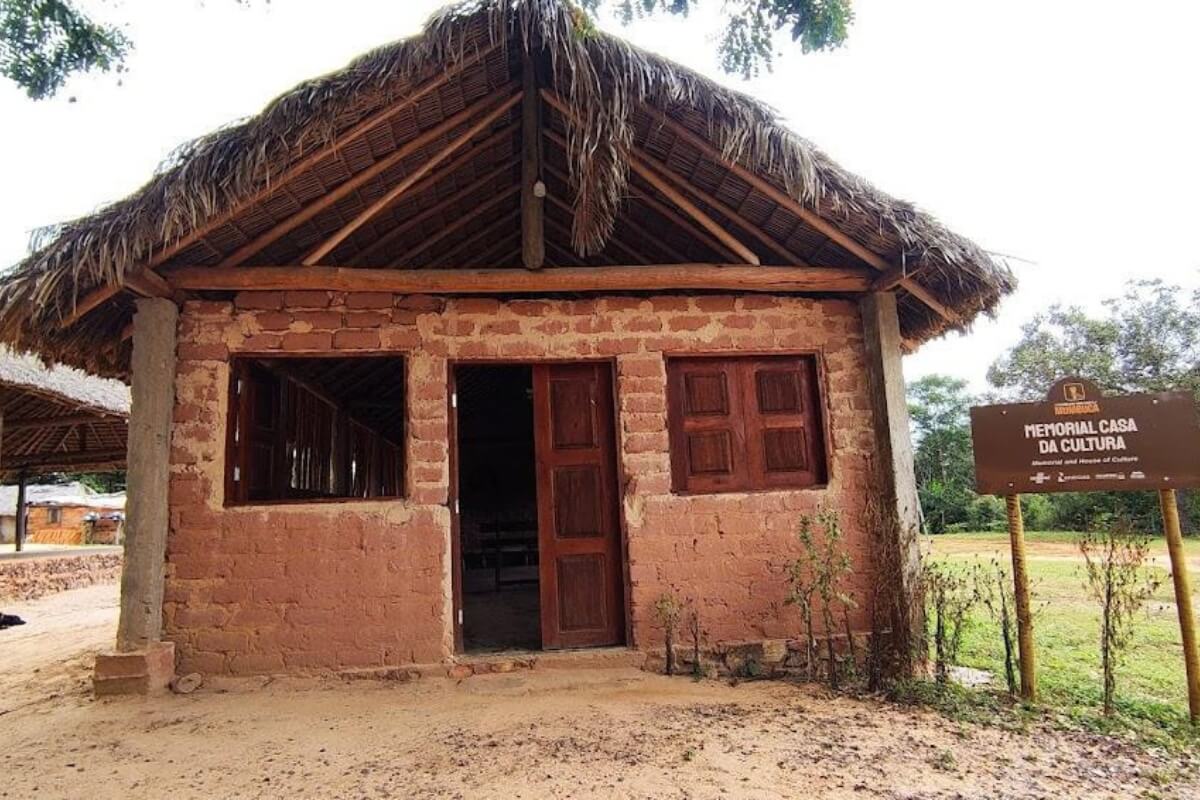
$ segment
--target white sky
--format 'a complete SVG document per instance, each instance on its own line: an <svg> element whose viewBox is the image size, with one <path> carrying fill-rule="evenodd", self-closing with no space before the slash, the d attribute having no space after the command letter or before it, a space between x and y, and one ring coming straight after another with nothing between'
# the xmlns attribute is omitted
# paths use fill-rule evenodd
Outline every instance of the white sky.
<svg viewBox="0 0 1200 800"><path fill-rule="evenodd" d="M1190 287L1200 285L1200 257L1194 243L1200 212L1200 111L1195 101L1200 55L1193 38L1200 27L1200 3L1178 0L1130 3L1097 0L856 0L857 18L847 47L835 53L804 56L786 45L773 73L748 83L719 74L711 35L717 28L712 15L638 23L620 34L773 104L803 136L886 191L916 203L986 248L1026 259L1011 263L1022 285L993 321L979 320L971 334L933 342L905 361L909 379L934 371L960 375L981 390L987 366L1018 338L1020 324L1055 300L1096 306L1131 277L1158 277ZM126 22L137 49L120 84L114 76L75 79L57 99L34 103L6 82L0 85L0 266L23 257L31 229L84 214L139 187L168 153L182 142L253 112L298 81L338 67L373 46L413 33L442 0L275 0L240 8L231 0L127 0L98 6L103 17Z"/></svg>

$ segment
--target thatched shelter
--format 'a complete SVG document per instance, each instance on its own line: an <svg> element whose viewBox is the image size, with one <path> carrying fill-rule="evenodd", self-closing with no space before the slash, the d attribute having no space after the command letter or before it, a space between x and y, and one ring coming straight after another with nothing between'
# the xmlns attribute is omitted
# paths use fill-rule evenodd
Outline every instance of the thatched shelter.
<svg viewBox="0 0 1200 800"><path fill-rule="evenodd" d="M35 476L55 472L82 472L121 468L124 464L129 406L129 389L119 381L93 377L76 369L60 366L48 367L34 356L14 354L0 347L0 475L8 481L22 474Z"/></svg>
<svg viewBox="0 0 1200 800"><path fill-rule="evenodd" d="M13 538L17 551L22 549L26 531L26 487L30 478L60 472L81 472L120 469L125 465L130 399L128 387L118 381L93 377L77 369L59 366L49 367L33 356L14 354L0 347L0 480L17 483Z"/></svg>
<svg viewBox="0 0 1200 800"><path fill-rule="evenodd" d="M488 0L449 7L417 37L374 50L340 71L295 87L254 118L193 142L132 198L46 233L0 289L0 339L52 359L132 380L126 554L119 647L142 654L143 674L130 678L129 655L97 663L98 689L158 686L176 653L185 671L241 673L401 666L470 660L483 651L628 645L631 659L662 645L653 605L665 592L691 600L703 618L709 656L729 667L752 650L780 670L798 658L781 643L798 632L779 567L797 557L796 518L824 506L838 510L856 570L857 607L838 617L853 634L908 650L917 506L899 355L945 330L962 329L1014 287L1011 275L977 246L841 168L782 125L764 105L600 31L565 0Z"/></svg>
<svg viewBox="0 0 1200 800"><path fill-rule="evenodd" d="M546 73L544 89L574 109L571 116L546 103L543 147L548 192L547 266L598 266L612 263L737 262L745 259L660 205L659 194L631 164L640 162L686 193L705 215L746 243L763 263L879 270L881 286L899 287L903 335L913 345L966 323L1015 287L1011 273L971 241L952 233L928 215L843 169L810 143L781 125L765 105L593 27L564 0L522 0L452 5L429 21L422 35L381 47L332 74L306 82L277 98L260 115L184 145L140 191L87 217L44 230L35 237L35 252L10 274L0 295L0 337L12 345L103 374L122 375L129 365L128 327L134 297L165 292L172 272L181 271L190 287L199 268L316 263L343 267L458 268L519 268L518 241L486 226L518 213L518 168L520 107L501 109L454 158L392 200L388 194L428 158L501 104L493 99L521 91L521 53L534 51ZM438 242L423 242L429 225L478 215ZM348 232L346 223L368 212L369 218ZM346 231L332 247L321 247L337 231ZM469 257L458 244L475 236Z"/></svg>

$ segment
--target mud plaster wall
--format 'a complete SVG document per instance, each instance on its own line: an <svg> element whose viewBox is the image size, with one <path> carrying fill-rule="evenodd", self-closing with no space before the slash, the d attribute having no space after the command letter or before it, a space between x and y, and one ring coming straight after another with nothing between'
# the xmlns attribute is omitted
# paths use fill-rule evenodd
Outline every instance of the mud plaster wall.
<svg viewBox="0 0 1200 800"><path fill-rule="evenodd" d="M707 639L714 642L793 637L800 627L794 609L786 605L785 565L795 557L797 517L825 503L840 509L860 587L869 585L869 557L861 523L872 437L860 315L852 301L762 296L614 297L579 300L444 299L374 293L260 292L239 294L235 303L196 301L186 303L180 318L164 633L176 642L182 671L238 673L340 669L442 661L452 655L447 374L449 359L616 359L618 462L626 540L631 643L644 648L662 644L651 606L669 589L697 603ZM407 497L403 500L225 508L223 495L229 357L237 353L382 352L407 356ZM825 489L678 497L670 492L664 354L739 352L818 352L826 401L831 480ZM854 628L866 628L860 612Z"/></svg>

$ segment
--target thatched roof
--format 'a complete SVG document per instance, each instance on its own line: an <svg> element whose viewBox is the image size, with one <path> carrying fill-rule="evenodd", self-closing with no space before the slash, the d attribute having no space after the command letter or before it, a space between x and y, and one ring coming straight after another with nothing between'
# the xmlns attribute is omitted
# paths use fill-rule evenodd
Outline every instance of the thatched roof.
<svg viewBox="0 0 1200 800"><path fill-rule="evenodd" d="M136 293L120 288L148 267L167 278L178 268L243 264L298 264L313 247L354 219L521 85L522 53L532 53L548 87L571 109L567 114L544 105L547 266L731 261L710 238L688 226L629 165L632 156L682 185L700 210L751 245L764 263L903 269L909 277L899 290L903 334L913 344L967 323L1015 287L1011 273L974 243L949 231L929 215L883 193L786 128L766 105L596 29L566 0L474 0L438 12L417 37L380 47L336 72L301 84L272 102L261 114L183 146L139 192L86 217L37 234L33 253L10 273L0 291L0 341L103 374L123 374L129 360L127 329ZM381 209L322 259L323 264L366 267L516 266L510 218L519 211L521 142L520 103L477 132L469 148ZM430 140L406 153L422 136ZM440 242L435 232L452 228Z"/></svg>
<svg viewBox="0 0 1200 800"><path fill-rule="evenodd" d="M23 471L33 474L87 471L122 467L124 462L130 401L129 388L117 380L98 378L69 367L44 365L36 356L15 354L0 347L0 474L11 476Z"/></svg>

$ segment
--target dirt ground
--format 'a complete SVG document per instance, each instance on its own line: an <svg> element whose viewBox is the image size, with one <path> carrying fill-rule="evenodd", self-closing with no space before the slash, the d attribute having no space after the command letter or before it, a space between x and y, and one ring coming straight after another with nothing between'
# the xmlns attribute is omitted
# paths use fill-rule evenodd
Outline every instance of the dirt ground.
<svg viewBox="0 0 1200 800"><path fill-rule="evenodd" d="M1200 797L1200 782L1180 761L1107 738L1042 731L1019 733L957 724L931 714L870 701L831 697L813 688L763 682L738 684L663 677L626 669L518 672L474 677L460 683L435 678L403 683L325 679L266 679L206 687L193 695L95 701L88 693L89 654L111 642L115 621L116 587L79 589L13 608L32 624L0 632L0 797L241 798L521 798L548 797L761 798L1031 798Z"/></svg>

